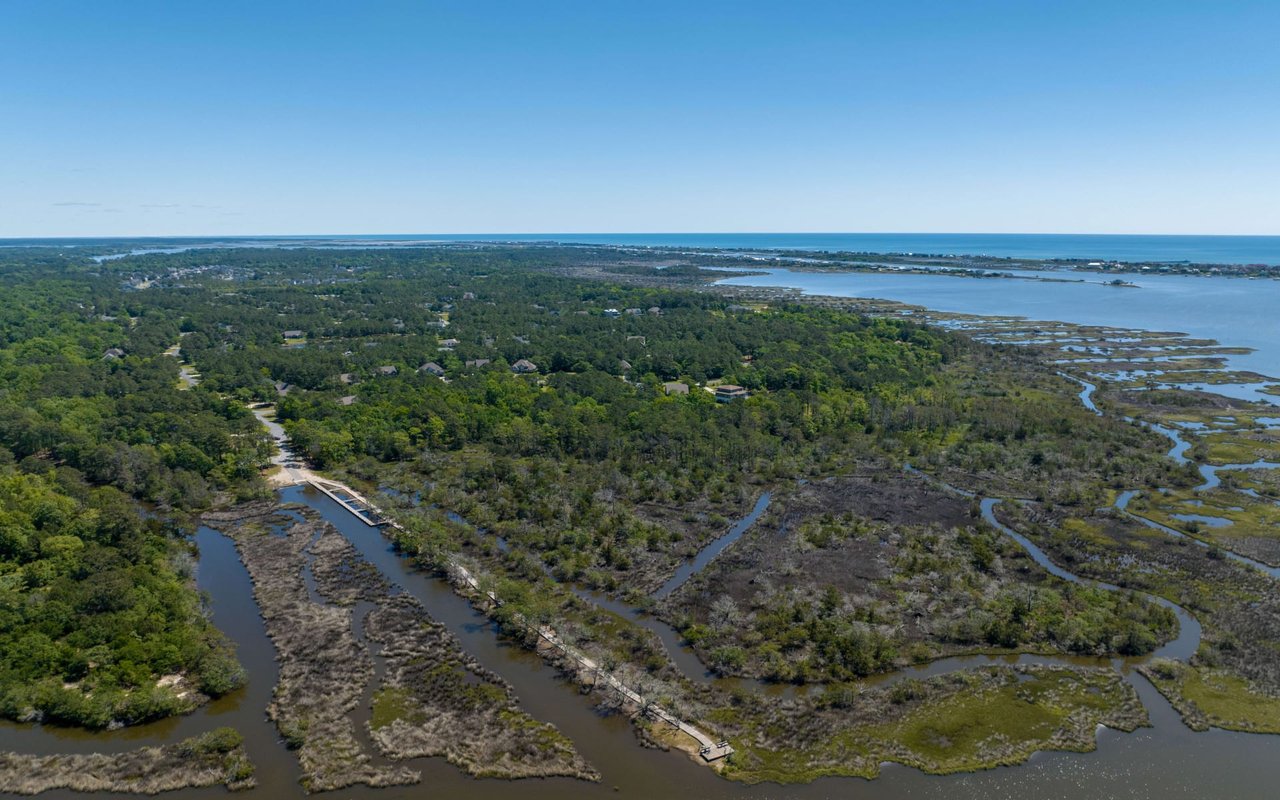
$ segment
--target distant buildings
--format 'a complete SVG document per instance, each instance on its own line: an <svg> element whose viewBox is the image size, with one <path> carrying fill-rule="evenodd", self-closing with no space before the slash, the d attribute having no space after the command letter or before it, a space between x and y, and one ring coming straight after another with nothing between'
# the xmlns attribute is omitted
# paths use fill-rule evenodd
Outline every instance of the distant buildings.
<svg viewBox="0 0 1280 800"><path fill-rule="evenodd" d="M618 309L614 308L608 308L603 311L603 316L613 318L620 317L621 313Z"/></svg>
<svg viewBox="0 0 1280 800"><path fill-rule="evenodd" d="M378 367L378 372L385 376L393 376L398 374L398 368L393 365L384 365Z"/></svg>
<svg viewBox="0 0 1280 800"><path fill-rule="evenodd" d="M665 395L685 395L689 394L689 387L686 382L667 382L663 384Z"/></svg>
<svg viewBox="0 0 1280 800"><path fill-rule="evenodd" d="M714 395L717 402L727 403L739 399L744 399L750 396L747 389L741 386L729 384L725 384L719 386L714 389Z"/></svg>
<svg viewBox="0 0 1280 800"><path fill-rule="evenodd" d="M125 355L125 351L119 348L113 347L105 350L101 360L113 360L121 358Z"/></svg>
<svg viewBox="0 0 1280 800"><path fill-rule="evenodd" d="M418 368L418 373L428 373L437 377L443 378L445 376L446 372L442 366L435 362L427 362Z"/></svg>
<svg viewBox="0 0 1280 800"><path fill-rule="evenodd" d="M285 339L292 339L305 338L305 332L297 329L288 330L282 331L282 337Z"/></svg>
<svg viewBox="0 0 1280 800"><path fill-rule="evenodd" d="M352 395L347 395L349 396L344 396L338 399L338 404L344 406L350 406L354 404L356 400L356 396Z"/></svg>
<svg viewBox="0 0 1280 800"><path fill-rule="evenodd" d="M643 313L642 309L638 308L628 308L624 310L626 314L634 316L639 316Z"/></svg>
<svg viewBox="0 0 1280 800"><path fill-rule="evenodd" d="M470 359L465 362L465 366L469 368L480 368L490 364L491 360L487 358L480 358L478 359Z"/></svg>
<svg viewBox="0 0 1280 800"><path fill-rule="evenodd" d="M439 344L441 349L451 350L457 347L462 342L455 338L443 339Z"/></svg>
<svg viewBox="0 0 1280 800"><path fill-rule="evenodd" d="M539 370L536 364L526 359L520 359L511 365L511 370L518 374L526 374L537 373Z"/></svg>

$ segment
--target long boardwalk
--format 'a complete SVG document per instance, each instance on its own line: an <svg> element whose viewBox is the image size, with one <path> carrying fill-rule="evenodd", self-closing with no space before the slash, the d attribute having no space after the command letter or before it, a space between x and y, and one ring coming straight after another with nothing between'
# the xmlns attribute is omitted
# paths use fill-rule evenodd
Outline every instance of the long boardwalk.
<svg viewBox="0 0 1280 800"><path fill-rule="evenodd" d="M546 643L557 649L580 666L585 672L599 676L604 685L615 691L642 710L644 714L688 735L698 743L700 756L708 763L731 755L735 751L728 741L717 740L695 726L680 719L659 705L652 703L613 674L604 671L598 663L561 639L556 631L548 626L536 626L520 616L519 621ZM342 483L312 476L304 481L332 499L364 523L372 527L390 527L404 529L365 497ZM479 581L462 563L450 562L451 570L461 582L474 591L484 593L495 603L501 605L503 601L492 591L484 592Z"/></svg>

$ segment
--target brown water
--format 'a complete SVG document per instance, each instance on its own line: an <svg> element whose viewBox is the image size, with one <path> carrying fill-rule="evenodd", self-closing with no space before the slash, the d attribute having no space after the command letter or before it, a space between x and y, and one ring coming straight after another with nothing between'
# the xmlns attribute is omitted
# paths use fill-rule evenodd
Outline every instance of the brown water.
<svg viewBox="0 0 1280 800"><path fill-rule="evenodd" d="M475 800L626 797L643 798L958 798L1092 798L1103 797L1198 798L1270 798L1280 778L1280 738L1219 731L1193 733L1145 679L1134 681L1155 727L1130 734L1100 730L1098 751L1089 754L1040 753L1023 765L966 775L938 777L887 764L879 780L825 779L803 786L762 785L750 787L728 782L679 753L664 753L640 748L625 718L600 716L587 698L529 652L500 642L492 624L438 579L418 572L392 550L380 531L364 525L319 492L295 487L281 493L284 501L306 503L334 525L390 580L411 593L483 664L504 676L513 685L526 711L558 726L604 777L598 785L563 779L508 781L471 779L439 758L409 762L424 773L421 785L376 790L357 786L329 794L333 797L396 799L429 796ZM222 724L240 728L258 768L259 787L245 795L251 798L301 797L296 759L284 748L263 712L275 680L274 652L255 609L248 578L229 540L206 528L197 536L202 552L199 582L212 596L215 623L238 643L240 657L251 675L247 688L187 717L128 730L97 734L15 725L0 726L0 749L45 753L118 751L177 739ZM915 675L992 661L974 658L929 665ZM176 792L183 800L228 795L222 788ZM48 793L42 797L84 797L68 793ZM1010 657L1007 662L1036 660Z"/></svg>

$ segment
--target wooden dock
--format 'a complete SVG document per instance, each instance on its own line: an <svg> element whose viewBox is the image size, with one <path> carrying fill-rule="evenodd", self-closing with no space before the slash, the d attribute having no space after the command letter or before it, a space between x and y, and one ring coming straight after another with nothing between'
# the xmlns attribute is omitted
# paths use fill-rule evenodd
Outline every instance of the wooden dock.
<svg viewBox="0 0 1280 800"><path fill-rule="evenodd" d="M382 527L392 524L390 520L384 516L380 510L366 499L341 483L312 478L308 483L332 499L367 525L371 527Z"/></svg>
<svg viewBox="0 0 1280 800"><path fill-rule="evenodd" d="M678 718L659 706L649 701L614 675L605 671L597 663L563 640L554 629L546 626L535 626L518 614L518 619L548 644L558 649L576 661L587 671L600 675L608 688L618 693L642 710L644 714L667 724L693 738L698 743L700 756L708 763L732 754L734 750L727 741L717 741L693 725ZM333 500L370 527L384 527L403 528L367 499L342 483L313 477L305 481ZM482 590L479 582L464 565L454 562L451 569L455 578L474 590L486 594L490 600L500 605L502 601L494 592Z"/></svg>

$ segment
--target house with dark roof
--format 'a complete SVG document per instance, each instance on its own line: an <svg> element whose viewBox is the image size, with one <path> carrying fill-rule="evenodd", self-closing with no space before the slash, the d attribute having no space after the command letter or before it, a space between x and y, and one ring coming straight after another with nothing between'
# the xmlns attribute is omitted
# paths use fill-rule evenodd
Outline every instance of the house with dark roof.
<svg viewBox="0 0 1280 800"><path fill-rule="evenodd" d="M421 373L425 372L440 378L445 376L445 370L442 366L435 362L427 362L418 368L417 372Z"/></svg>
<svg viewBox="0 0 1280 800"><path fill-rule="evenodd" d="M735 400L749 398L749 393L747 389L741 386L729 384L724 384L715 388L714 392L715 398L718 402L726 403Z"/></svg>

